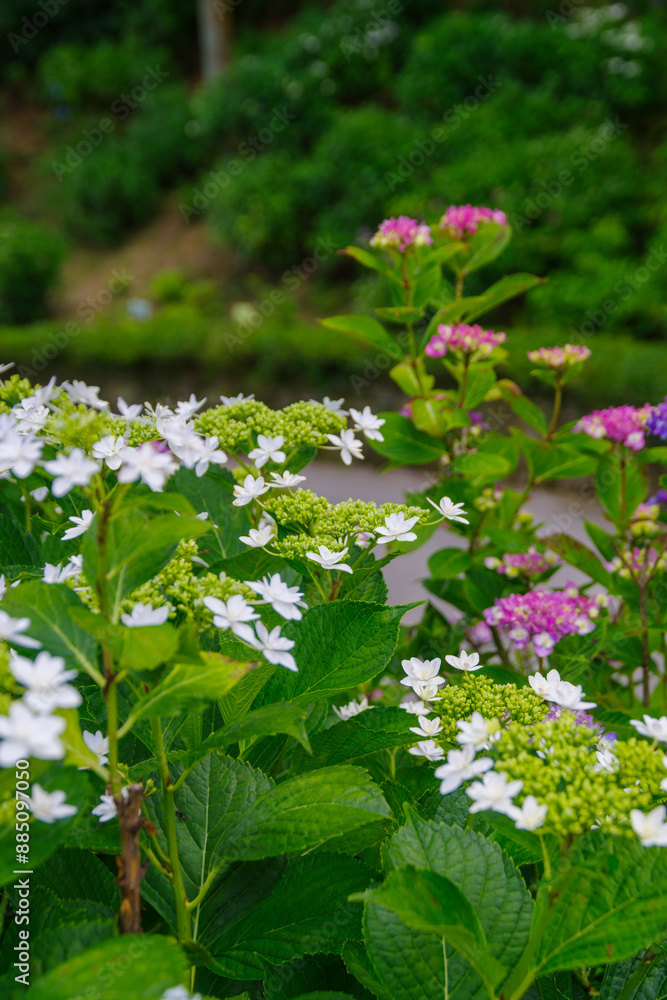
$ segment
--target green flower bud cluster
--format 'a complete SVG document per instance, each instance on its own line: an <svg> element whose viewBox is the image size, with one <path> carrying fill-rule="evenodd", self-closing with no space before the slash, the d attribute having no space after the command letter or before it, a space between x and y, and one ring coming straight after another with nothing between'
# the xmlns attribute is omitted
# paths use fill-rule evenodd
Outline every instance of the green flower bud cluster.
<svg viewBox="0 0 667 1000"><path fill-rule="evenodd" d="M140 421L131 421L130 426L129 435L127 439L128 445L135 447L143 443L156 440L158 436L156 429L153 423L144 423ZM110 415L105 413L105 426L104 435L113 435L114 437L125 436L127 429L127 422L123 419L116 418Z"/></svg>
<svg viewBox="0 0 667 1000"><path fill-rule="evenodd" d="M646 811L654 805L656 797L665 799L659 784L667 775L662 762L662 750L656 751L650 743L632 738L625 742L602 741L606 749L616 761L610 771L599 763L595 752L599 744L598 731L577 722L574 712L564 711L558 719L545 720L527 728L514 721L503 731L500 740L494 744L495 770L507 774L510 780L521 779L525 785L514 803L519 805L527 795L534 795L540 804L549 806L543 830L564 839L599 826L612 833L635 837L628 819L631 809Z"/></svg>
<svg viewBox="0 0 667 1000"><path fill-rule="evenodd" d="M195 429L201 434L208 436L217 436L221 447L233 452L248 447L251 432L268 436L283 436L288 446L320 446L328 443L327 434L337 434L347 426L346 418L335 414L322 405L303 402L294 403L282 410L273 410L255 399L209 409L195 418Z"/></svg>
<svg viewBox="0 0 667 1000"><path fill-rule="evenodd" d="M81 448L89 455L92 451L93 445L109 432L107 428L108 417L102 412L90 409L82 404L71 404L64 393L59 398L59 410L50 416L45 425L43 433L64 448L76 447Z"/></svg>
<svg viewBox="0 0 667 1000"><path fill-rule="evenodd" d="M346 544L348 538L362 532L371 534L376 527L383 525L388 515L402 511L407 518L418 516L424 522L430 517L429 512L420 507L389 503L378 506L373 502L350 499L335 505L330 504L325 498L319 497L310 490L298 489L290 493L282 492L263 501L264 508L282 528L292 531L308 532L306 538L302 539L298 548L299 554L312 549L314 545L324 544L328 546ZM287 541L293 549L295 541L293 537L275 542L275 547L283 551L280 547Z"/></svg>
<svg viewBox="0 0 667 1000"><path fill-rule="evenodd" d="M36 388L40 388L40 386L33 387L27 378L21 378L18 374L14 374L5 380L0 380L0 412L8 412L23 399L31 396Z"/></svg>
<svg viewBox="0 0 667 1000"><path fill-rule="evenodd" d="M193 560L199 555L195 540L182 540L178 545L175 557L152 579L133 592L122 604L122 612L130 612L136 603L152 604L153 608L169 605L174 609L170 617L181 617L202 627L209 627L211 623L211 614L203 604L203 598L210 595L225 601L234 594L241 594L249 600L256 599L256 594L244 584L223 574L218 575L210 572L197 573L200 568Z"/></svg>
<svg viewBox="0 0 667 1000"><path fill-rule="evenodd" d="M474 711L478 712L487 720L497 718L504 724L516 723L518 727L529 726L548 715L548 705L529 687L519 687L511 683L500 685L487 677L474 674L466 674L461 684L448 686L442 689L434 711L441 717L443 728L438 739L457 745L457 736L460 731L456 724L459 719L469 721Z"/></svg>

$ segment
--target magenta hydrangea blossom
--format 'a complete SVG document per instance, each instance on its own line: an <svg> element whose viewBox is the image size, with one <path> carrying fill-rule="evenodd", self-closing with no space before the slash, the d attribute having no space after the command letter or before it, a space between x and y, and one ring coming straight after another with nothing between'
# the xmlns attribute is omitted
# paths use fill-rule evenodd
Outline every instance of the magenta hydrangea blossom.
<svg viewBox="0 0 667 1000"><path fill-rule="evenodd" d="M543 553L538 552L532 545L526 553L505 553L501 559L494 557L487 557L484 561L486 568L494 569L500 574L505 575L509 578L515 578L522 575L528 577L537 575L560 564L561 560L556 554L550 551Z"/></svg>
<svg viewBox="0 0 667 1000"><path fill-rule="evenodd" d="M556 371L567 369L584 362L592 355L590 349L584 346L567 344L559 346L549 348L545 347L527 352L528 359L533 362L544 365Z"/></svg>
<svg viewBox="0 0 667 1000"><path fill-rule="evenodd" d="M412 246L417 247L431 245L433 241L430 228L427 224L419 222L406 216L400 216L396 218L390 218L383 221L374 235L370 240L370 246L389 249L399 249L402 253Z"/></svg>
<svg viewBox="0 0 667 1000"><path fill-rule="evenodd" d="M425 352L428 356L434 358L443 357L450 351L454 351L466 356L470 360L478 360L488 357L494 349L506 340L506 334L502 332L495 332L491 330L485 330L477 324L471 326L466 324L453 325L446 325L440 324L437 332L426 345Z"/></svg>
<svg viewBox="0 0 667 1000"><path fill-rule="evenodd" d="M476 233L480 223L486 223L491 222L506 225L508 220L504 211L481 207L476 207L468 204L461 206L452 205L448 208L440 220L440 228L459 238Z"/></svg>
<svg viewBox="0 0 667 1000"><path fill-rule="evenodd" d="M610 407L604 410L597 410L581 418L572 429L574 433L584 433L594 438L601 439L607 439L624 445L636 451L644 447L647 424L653 410L649 403L639 408L628 405L616 407Z"/></svg>
<svg viewBox="0 0 667 1000"><path fill-rule="evenodd" d="M541 657L547 656L562 637L574 634L584 635L596 628L592 620L599 614L601 599L579 595L577 587L573 584L568 584L563 591L550 591L540 588L525 594L512 594L506 597L496 599L494 606L484 611L484 618L489 625L503 629L519 650L532 641L537 655Z"/></svg>

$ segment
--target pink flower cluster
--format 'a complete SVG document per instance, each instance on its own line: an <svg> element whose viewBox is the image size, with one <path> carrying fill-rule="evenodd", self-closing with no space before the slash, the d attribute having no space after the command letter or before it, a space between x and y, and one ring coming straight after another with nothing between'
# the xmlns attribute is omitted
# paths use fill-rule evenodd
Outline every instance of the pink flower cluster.
<svg viewBox="0 0 667 1000"><path fill-rule="evenodd" d="M557 371L570 368L588 359L591 355L590 349L584 346L566 344L562 347L558 346L550 348L546 347L527 352L527 356L530 361L544 365Z"/></svg>
<svg viewBox="0 0 667 1000"><path fill-rule="evenodd" d="M622 444L634 450L639 450L644 447L646 426L653 409L649 403L640 408L625 405L594 411L590 414L582 417L572 429L574 433L585 433L593 438L602 439L608 439Z"/></svg>
<svg viewBox="0 0 667 1000"><path fill-rule="evenodd" d="M390 218L383 221L370 241L370 245L374 247L399 249L402 253L412 246L417 247L429 245L433 242L430 227L424 223L420 223L406 216L400 216L396 218Z"/></svg>
<svg viewBox="0 0 667 1000"><path fill-rule="evenodd" d="M521 575L529 577L539 574L558 565L561 561L557 555L550 551L543 553L538 552L532 545L526 553L505 553L501 559L494 557L487 557L484 561L486 568L494 569L500 574L505 575L509 578L515 578Z"/></svg>
<svg viewBox="0 0 667 1000"><path fill-rule="evenodd" d="M436 358L445 356L450 351L455 351L467 356L471 360L479 360L487 357L498 346L506 340L506 333L487 330L476 324L472 326L461 324L453 326L440 324L437 332L428 343L424 352L430 357Z"/></svg>
<svg viewBox="0 0 667 1000"><path fill-rule="evenodd" d="M504 211L481 207L475 207L468 204L461 206L450 206L440 220L440 229L447 231L452 235L461 238L467 234L471 235L477 232L479 224L491 222L506 225L508 220Z"/></svg>
<svg viewBox="0 0 667 1000"><path fill-rule="evenodd" d="M532 641L537 655L541 657L547 656L562 637L571 634L585 635L596 627L591 619L599 614L599 600L581 595L573 584L568 584L563 591L548 591L540 588L525 594L513 594L495 601L494 606L484 611L484 618L489 625L503 628L519 650Z"/></svg>
<svg viewBox="0 0 667 1000"><path fill-rule="evenodd" d="M622 579L631 579L640 575L643 571L650 575L656 572L664 572L667 568L667 554L656 551L653 547L641 548L636 546L631 549L626 548L622 555L616 556L609 562L604 563L605 568L611 572L616 572Z"/></svg>

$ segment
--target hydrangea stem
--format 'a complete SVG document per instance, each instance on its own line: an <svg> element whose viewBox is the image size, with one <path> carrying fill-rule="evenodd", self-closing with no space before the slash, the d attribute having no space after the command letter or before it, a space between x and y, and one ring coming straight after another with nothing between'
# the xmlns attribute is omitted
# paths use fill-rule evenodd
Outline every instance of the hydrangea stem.
<svg viewBox="0 0 667 1000"><path fill-rule="evenodd" d="M171 868L178 937L180 941L189 940L191 936L191 924L187 898L183 881L178 852L174 795L165 750L160 719L152 718L151 725L153 740L160 767L162 801L164 820L164 833L167 843L169 862Z"/></svg>
<svg viewBox="0 0 667 1000"><path fill-rule="evenodd" d="M559 371L556 375L556 381L554 403L552 414L547 434L547 440L551 439L557 427L562 405L562 375Z"/></svg>

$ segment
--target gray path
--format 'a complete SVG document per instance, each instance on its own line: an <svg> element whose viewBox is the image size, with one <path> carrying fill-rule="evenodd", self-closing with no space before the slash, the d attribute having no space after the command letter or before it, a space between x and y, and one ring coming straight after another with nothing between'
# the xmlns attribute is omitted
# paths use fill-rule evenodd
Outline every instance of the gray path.
<svg viewBox="0 0 667 1000"><path fill-rule="evenodd" d="M351 498L382 502L404 502L405 492L422 490L429 485L428 476L417 469L402 469L380 473L377 468L356 463L351 467L325 462L314 462L306 471L307 481L305 485L334 503ZM584 487L578 492L543 488L535 490L525 508L543 523L539 535L561 531L590 544L583 522L588 519L604 526L604 517L594 498L591 487ZM445 527L438 530L428 542L418 550L405 554L390 564L384 571L389 590L389 602L393 604L407 603L424 599L427 595L419 582L427 573L427 560L431 554L441 548L463 545L460 537ZM554 585L561 585L569 579L579 582L586 578L582 574L569 569L558 571L552 579ZM416 609L404 618L406 624L418 621L423 610Z"/></svg>

